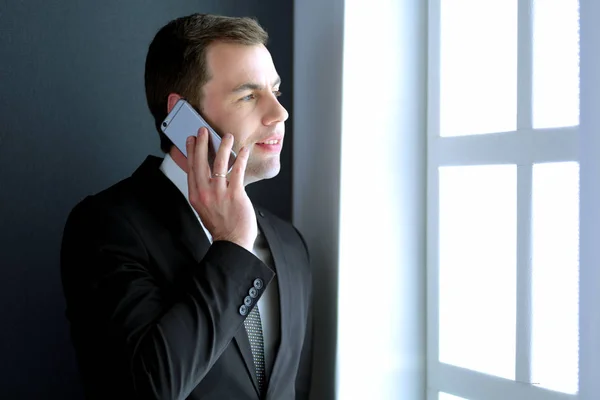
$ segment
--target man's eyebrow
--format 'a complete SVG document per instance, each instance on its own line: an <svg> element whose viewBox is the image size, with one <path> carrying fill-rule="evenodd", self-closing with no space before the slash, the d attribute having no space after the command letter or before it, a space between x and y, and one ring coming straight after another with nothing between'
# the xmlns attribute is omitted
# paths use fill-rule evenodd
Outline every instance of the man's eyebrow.
<svg viewBox="0 0 600 400"><path fill-rule="evenodd" d="M245 91L256 90L262 90L265 88L260 84L250 82L239 85L232 90L232 92L236 93ZM273 87L277 86L281 84L281 77L278 76L275 80L272 86Z"/></svg>

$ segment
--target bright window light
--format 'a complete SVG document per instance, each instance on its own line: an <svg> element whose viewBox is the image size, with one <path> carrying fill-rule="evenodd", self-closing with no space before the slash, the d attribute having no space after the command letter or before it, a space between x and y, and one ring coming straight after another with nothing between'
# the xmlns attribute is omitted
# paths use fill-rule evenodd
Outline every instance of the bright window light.
<svg viewBox="0 0 600 400"><path fill-rule="evenodd" d="M515 369L516 329L516 268L517 198L516 165L485 165L477 166L439 167L439 358L441 362L508 379L514 379Z"/></svg>
<svg viewBox="0 0 600 400"><path fill-rule="evenodd" d="M467 399L460 397L452 395L442 392L440 392L438 398L438 400L467 400Z"/></svg>
<svg viewBox="0 0 600 400"><path fill-rule="evenodd" d="M440 94L440 136L457 136L497 132L512 131L516 129L517 104L517 0L442 0L441 5L441 13Z"/></svg>
<svg viewBox="0 0 600 400"><path fill-rule="evenodd" d="M533 78L533 122L534 128L552 128L579 125L579 8L577 0L534 0L534 7Z"/></svg>
<svg viewBox="0 0 600 400"><path fill-rule="evenodd" d="M579 252L579 168L576 162L536 164L533 168L532 213L533 220L532 235L533 239L532 292L532 381L543 388L574 394L578 391L578 310Z"/></svg>

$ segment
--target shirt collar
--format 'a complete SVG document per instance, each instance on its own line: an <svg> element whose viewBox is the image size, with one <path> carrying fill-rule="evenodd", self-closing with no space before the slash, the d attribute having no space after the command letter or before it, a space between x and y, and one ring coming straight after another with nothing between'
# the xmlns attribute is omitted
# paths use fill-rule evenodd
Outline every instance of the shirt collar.
<svg viewBox="0 0 600 400"><path fill-rule="evenodd" d="M190 207L196 216L208 238L211 243L212 241L212 237L202 222L198 214L189 201L189 191L187 177L187 173L179 167L167 152L160 166L160 169L164 174L178 189L182 194L188 203Z"/></svg>
<svg viewBox="0 0 600 400"><path fill-rule="evenodd" d="M188 197L188 188L187 175L175 162L170 155L171 154L166 154L160 166L160 169L165 175L179 190L184 196L187 201Z"/></svg>

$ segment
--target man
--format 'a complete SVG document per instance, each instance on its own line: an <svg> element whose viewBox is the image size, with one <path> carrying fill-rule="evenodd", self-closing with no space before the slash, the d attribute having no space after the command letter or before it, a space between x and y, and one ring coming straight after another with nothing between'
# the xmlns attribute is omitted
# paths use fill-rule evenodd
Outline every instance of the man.
<svg viewBox="0 0 600 400"><path fill-rule="evenodd" d="M280 168L279 156L284 137L284 123L289 115L278 101L280 80L265 44L268 36L255 20L196 14L171 21L156 34L147 54L145 77L147 101L161 139L164 159L149 156L133 175L102 192L84 199L71 213L65 227L61 256L62 280L72 335L87 399L307 399L310 385L311 342L311 276L307 249L299 232L291 225L252 205L244 189L247 184L276 176ZM212 172L207 164L207 129L189 133L186 158L161 132L160 124L179 99L186 98L223 137ZM227 170L228 154L232 148L239 155L229 176Z"/></svg>

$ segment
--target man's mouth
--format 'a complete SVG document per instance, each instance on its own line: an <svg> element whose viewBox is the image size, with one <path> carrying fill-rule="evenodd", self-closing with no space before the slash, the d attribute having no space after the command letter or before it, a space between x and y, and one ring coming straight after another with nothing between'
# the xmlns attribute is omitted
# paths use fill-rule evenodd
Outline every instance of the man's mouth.
<svg viewBox="0 0 600 400"><path fill-rule="evenodd" d="M280 143L282 141L280 140L277 139L273 140L265 140L267 141L257 143L257 144L266 145L275 145Z"/></svg>
<svg viewBox="0 0 600 400"><path fill-rule="evenodd" d="M257 142L256 145L257 148L263 151L277 153L281 151L282 147L283 138L281 137L279 138L270 138L261 142Z"/></svg>

